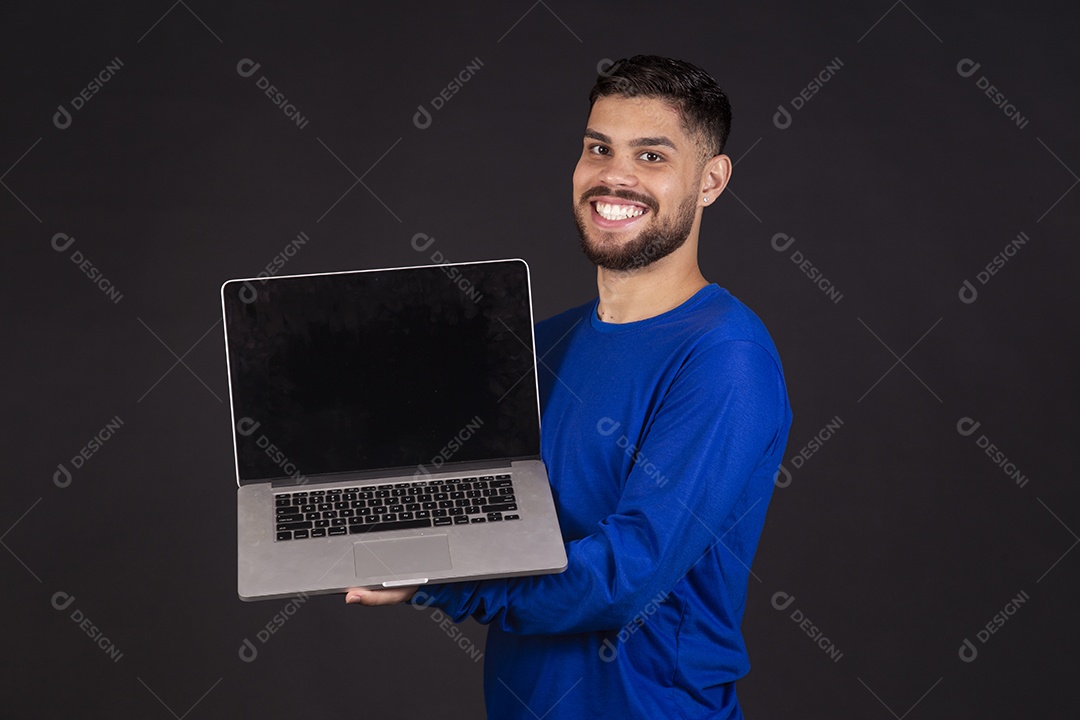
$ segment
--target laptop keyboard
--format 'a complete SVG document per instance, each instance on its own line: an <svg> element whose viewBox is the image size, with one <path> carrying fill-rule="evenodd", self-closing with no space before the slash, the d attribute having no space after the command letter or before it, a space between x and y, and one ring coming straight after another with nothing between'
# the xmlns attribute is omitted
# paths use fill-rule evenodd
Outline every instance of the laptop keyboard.
<svg viewBox="0 0 1080 720"><path fill-rule="evenodd" d="M439 480L417 481L347 488L279 493L274 496L276 540L283 541L393 530L475 524L515 520L520 518L510 474L504 474Z"/></svg>

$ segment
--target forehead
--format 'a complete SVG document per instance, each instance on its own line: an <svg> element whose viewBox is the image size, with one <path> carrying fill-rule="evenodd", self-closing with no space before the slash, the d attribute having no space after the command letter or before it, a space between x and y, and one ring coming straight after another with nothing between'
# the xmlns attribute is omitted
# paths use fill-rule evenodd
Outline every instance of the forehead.
<svg viewBox="0 0 1080 720"><path fill-rule="evenodd" d="M663 136L668 138L678 147L683 147L692 143L683 126L680 111L673 105L657 98L609 96L598 98L590 111L587 128L613 138L613 142L630 141L637 138Z"/></svg>

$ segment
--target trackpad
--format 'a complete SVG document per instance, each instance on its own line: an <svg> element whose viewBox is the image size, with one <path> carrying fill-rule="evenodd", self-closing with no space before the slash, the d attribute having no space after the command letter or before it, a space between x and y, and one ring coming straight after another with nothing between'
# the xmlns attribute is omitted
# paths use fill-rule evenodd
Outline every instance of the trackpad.
<svg viewBox="0 0 1080 720"><path fill-rule="evenodd" d="M447 535L435 535L364 541L354 544L354 554L356 575L360 578L393 575L405 575L452 569Z"/></svg>

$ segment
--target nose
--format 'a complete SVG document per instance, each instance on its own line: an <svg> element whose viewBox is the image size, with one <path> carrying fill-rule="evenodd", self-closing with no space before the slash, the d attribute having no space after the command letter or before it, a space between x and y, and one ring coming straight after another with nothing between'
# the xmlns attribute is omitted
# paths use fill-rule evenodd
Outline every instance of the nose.
<svg viewBox="0 0 1080 720"><path fill-rule="evenodd" d="M599 178L603 184L612 187L620 186L625 187L636 185L637 179L634 171L633 158L625 155L616 155L609 158L608 162L604 163Z"/></svg>

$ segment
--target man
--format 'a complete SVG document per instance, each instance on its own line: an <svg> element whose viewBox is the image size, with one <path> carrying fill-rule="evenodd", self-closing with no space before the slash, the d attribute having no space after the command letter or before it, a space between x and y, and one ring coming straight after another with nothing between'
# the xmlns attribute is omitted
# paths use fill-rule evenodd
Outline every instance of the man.
<svg viewBox="0 0 1080 720"><path fill-rule="evenodd" d="M548 468L566 544L568 567L562 574L441 585L422 589L349 590L346 601L376 606L409 600L439 607L458 622L470 616L489 625L485 667L485 695L490 718L741 718L733 684L750 666L739 628L745 605L748 575L792 419L779 360L765 327L744 305L700 274L697 257L701 213L725 189L733 168L723 152L731 117L728 100L709 75L688 63L639 55L616 64L593 88L583 150L573 176L574 213L585 254L597 267L598 299L537 324L537 352L548 369L541 372L542 456Z"/></svg>

